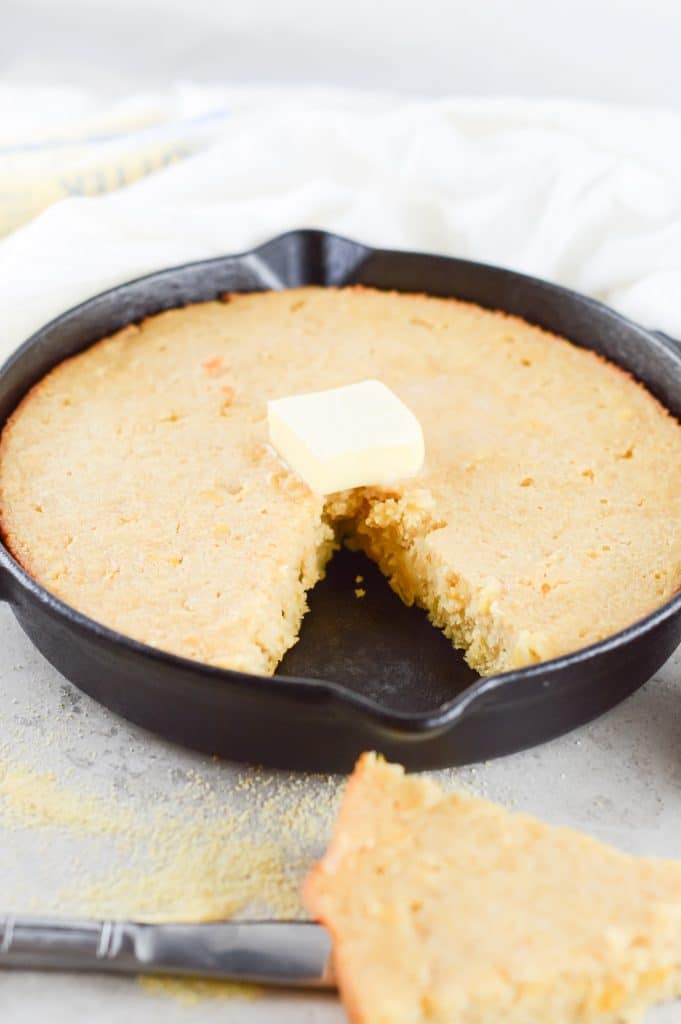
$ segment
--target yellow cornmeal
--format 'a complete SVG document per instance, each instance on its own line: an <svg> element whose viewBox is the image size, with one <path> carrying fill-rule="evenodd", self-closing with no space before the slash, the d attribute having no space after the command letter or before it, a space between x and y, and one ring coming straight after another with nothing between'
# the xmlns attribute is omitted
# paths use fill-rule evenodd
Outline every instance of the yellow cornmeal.
<svg viewBox="0 0 681 1024"><path fill-rule="evenodd" d="M244 1001L254 1000L262 994L262 989L254 985L232 982L225 982L196 978L180 978L156 976L144 976L139 979L142 989L150 995L172 998L184 1006L191 1007L208 1000L238 999Z"/></svg>
<svg viewBox="0 0 681 1024"><path fill-rule="evenodd" d="M365 754L350 780L329 849L306 883L306 905L330 929L334 942L334 961L341 994L352 1024L618 1024L639 1024L647 1006L681 995L681 862L630 857L570 829L553 827L475 797L444 793L433 781L404 774L402 769Z"/></svg>
<svg viewBox="0 0 681 1024"><path fill-rule="evenodd" d="M125 852L125 865L98 879L91 873L60 893L60 903L72 912L150 921L221 920L246 911L250 915L266 912L285 919L303 915L299 889L308 864L307 848L324 843L341 791L334 779L318 779L309 787L301 777L279 782L273 777L246 770L237 782L237 791L248 795L244 807L226 813L203 780L193 781L189 795L199 798L194 809L184 800L183 814L121 806L117 801L97 799L57 781L52 773L36 772L26 766L0 761L0 820L4 827L62 831L66 833L113 839Z"/></svg>
<svg viewBox="0 0 681 1024"><path fill-rule="evenodd" d="M54 370L28 395L6 428L0 443L0 521L7 543L26 568L53 593L93 618L148 644L215 665L270 673L297 637L308 589L319 579L335 545L344 538L374 558L404 601L420 603L480 672L488 673L540 661L598 641L649 612L679 590L681 577L681 428L649 393L623 372L592 354L518 319L456 301L367 290L303 289L241 296L163 313L128 328ZM380 378L416 413L425 432L427 461L417 478L320 499L284 467L268 444L265 406L269 398L348 384L366 378Z"/></svg>
<svg viewBox="0 0 681 1024"><path fill-rule="evenodd" d="M340 785L332 778L283 777L245 768L235 781L233 802L243 807L225 812L216 792L199 772L188 771L186 788L175 797L173 810L144 808L134 799L97 798L54 776L7 759L4 753L0 759L0 828L24 829L37 834L89 837L89 842L102 842L107 853L114 849L114 866L98 874L96 856L64 863L64 884L52 897L43 892L39 905L17 906L15 893L4 893L0 877L0 905L37 912L157 921L219 920L235 915L292 918L304 916L299 890L312 858L323 848L340 795ZM148 994L168 996L188 1006L205 999L251 999L259 993L255 986L209 982L202 979L144 978L141 983Z"/></svg>
<svg viewBox="0 0 681 1024"><path fill-rule="evenodd" d="M0 760L0 814L5 825L26 828L57 828L71 830L81 834L105 835L134 832L135 826L132 817L122 809L102 808L101 803L75 790L64 787L51 772L35 772L24 765Z"/></svg>
<svg viewBox="0 0 681 1024"><path fill-rule="evenodd" d="M236 818L207 821L198 816L194 821L185 822L166 817L152 822L145 852L150 867L125 868L65 896L68 900L77 899L90 915L116 916L147 921L196 921L225 920L247 909L254 914L269 912L283 918L294 918L302 914L299 892L300 876L305 869L299 858L291 864L286 861L280 843L271 838L255 840L241 834L245 825Z"/></svg>

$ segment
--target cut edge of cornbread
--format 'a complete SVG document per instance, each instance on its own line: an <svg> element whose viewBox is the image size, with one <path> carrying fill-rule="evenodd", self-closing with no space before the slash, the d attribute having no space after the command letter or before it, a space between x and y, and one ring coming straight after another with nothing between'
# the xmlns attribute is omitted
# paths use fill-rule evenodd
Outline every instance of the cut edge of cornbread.
<svg viewBox="0 0 681 1024"><path fill-rule="evenodd" d="M481 588L474 588L468 580L455 573L428 543L428 537L442 526L432 514L432 501L428 492L419 490L402 495L376 495L366 490L334 496L329 506L338 518L338 532L348 546L362 551L376 563L394 591L407 606L415 604L424 610L435 627L442 630L455 648L462 650L467 663L483 676L546 660L553 656L543 637L533 635L528 631L514 631L497 613L495 602L498 592L493 581L489 581Z"/></svg>
<svg viewBox="0 0 681 1024"><path fill-rule="evenodd" d="M388 764L372 753L361 756L349 781L327 852L305 881L304 898L309 911L330 930L334 947L334 967L341 995L352 1024L498 1024L618 1024L639 1024L649 1006L681 996L681 862L630 857L570 829L546 825L528 816L511 813L487 801L462 794L446 794L430 779L406 775L400 766ZM457 918L455 910L468 904L468 918ZM499 932L487 949L483 947L491 929ZM447 901L462 886L463 900ZM540 908L534 913L532 894Z"/></svg>
<svg viewBox="0 0 681 1024"><path fill-rule="evenodd" d="M298 578L281 581L281 614L264 625L256 636L251 649L240 659L231 653L224 661L216 661L214 665L228 670L273 675L287 651L297 643L304 617L309 610L308 596L315 586L325 577L328 563L339 546L335 529L322 517L317 524L314 536L305 549L301 562L301 568Z"/></svg>

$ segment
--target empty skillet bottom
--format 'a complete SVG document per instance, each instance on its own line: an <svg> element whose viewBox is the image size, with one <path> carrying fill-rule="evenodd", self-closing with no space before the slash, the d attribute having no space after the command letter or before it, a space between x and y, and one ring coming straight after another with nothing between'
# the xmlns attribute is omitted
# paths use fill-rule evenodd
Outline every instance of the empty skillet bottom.
<svg viewBox="0 0 681 1024"><path fill-rule="evenodd" d="M516 631L505 624L495 605L495 599L502 592L499 580L486 580L482 587L460 575L448 564L433 541L445 525L434 516L432 498L427 491L412 491L407 498L366 491L334 496L327 508L336 522L339 535L349 548L362 550L375 562L394 590L406 605L416 604L427 612L432 623L444 632L456 647L462 649L469 666L480 674L485 675L540 661L551 655L545 649L542 656L543 638L526 630Z"/></svg>

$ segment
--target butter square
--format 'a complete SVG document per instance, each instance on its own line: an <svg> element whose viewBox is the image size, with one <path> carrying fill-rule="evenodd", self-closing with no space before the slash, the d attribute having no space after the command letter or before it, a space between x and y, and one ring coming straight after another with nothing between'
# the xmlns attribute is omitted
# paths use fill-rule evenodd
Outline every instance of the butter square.
<svg viewBox="0 0 681 1024"><path fill-rule="evenodd" d="M347 386L268 401L268 420L270 441L283 460L319 495L357 487L386 484L417 474L424 461L424 440L421 425L409 408L380 380L366 380Z"/></svg>

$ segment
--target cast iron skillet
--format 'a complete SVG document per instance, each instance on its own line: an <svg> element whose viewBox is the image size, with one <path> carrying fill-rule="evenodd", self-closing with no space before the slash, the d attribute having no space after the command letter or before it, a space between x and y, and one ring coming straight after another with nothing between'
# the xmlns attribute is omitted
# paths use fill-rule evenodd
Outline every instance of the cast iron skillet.
<svg viewBox="0 0 681 1024"><path fill-rule="evenodd" d="M300 639L273 680L209 667L155 650L102 627L54 598L23 571L4 547L0 546L0 596L10 603L21 626L48 660L77 686L119 714L175 742L233 759L295 769L333 771L348 769L360 750L375 748L413 768L438 767L485 759L525 748L564 733L604 712L636 690L659 668L681 640L681 594L621 633L581 651L540 665L479 681L420 611L404 608L369 562L349 553L336 556L328 579L315 589ZM454 296L519 315L606 355L645 383L677 417L681 414L681 345L638 326L596 302L559 287L510 271L460 260L406 252L380 251L320 231L295 231L249 252L169 269L113 289L60 316L30 338L0 371L0 426L29 388L57 363L125 325L162 310L232 291L275 289L307 284L340 285L359 282L376 287ZM364 575L367 597L358 601L354 594L356 574Z"/></svg>

